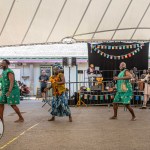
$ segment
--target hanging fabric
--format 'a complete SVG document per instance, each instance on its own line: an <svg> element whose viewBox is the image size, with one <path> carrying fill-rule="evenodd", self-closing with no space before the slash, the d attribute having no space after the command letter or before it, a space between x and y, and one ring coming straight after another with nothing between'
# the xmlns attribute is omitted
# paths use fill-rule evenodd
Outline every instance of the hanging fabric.
<svg viewBox="0 0 150 150"><path fill-rule="evenodd" d="M105 100L108 100L108 94L105 95Z"/></svg>
<svg viewBox="0 0 150 150"><path fill-rule="evenodd" d="M104 96L102 95L100 95L100 100L104 100Z"/></svg>

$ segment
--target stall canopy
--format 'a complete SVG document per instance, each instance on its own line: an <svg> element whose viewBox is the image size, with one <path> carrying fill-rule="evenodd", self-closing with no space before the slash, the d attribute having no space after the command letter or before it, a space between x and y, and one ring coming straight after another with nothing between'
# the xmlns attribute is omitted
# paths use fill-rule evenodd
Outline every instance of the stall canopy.
<svg viewBox="0 0 150 150"><path fill-rule="evenodd" d="M110 40L144 40L150 41L150 0L0 0L0 46L32 44L62 42L66 38L74 39L76 41L97 41Z"/></svg>

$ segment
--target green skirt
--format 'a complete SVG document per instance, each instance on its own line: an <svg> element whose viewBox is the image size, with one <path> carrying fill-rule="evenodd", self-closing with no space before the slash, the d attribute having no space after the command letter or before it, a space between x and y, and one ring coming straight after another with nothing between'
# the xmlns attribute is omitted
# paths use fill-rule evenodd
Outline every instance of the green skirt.
<svg viewBox="0 0 150 150"><path fill-rule="evenodd" d="M15 105L20 103L20 93L19 88L16 88L11 91L13 92L11 92L9 97L6 96L7 91L6 93L6 91L2 91L2 92L0 96L0 104L4 104Z"/></svg>
<svg viewBox="0 0 150 150"><path fill-rule="evenodd" d="M131 92L117 92L114 99L113 103L117 103L126 104L130 104L131 98L132 100L133 93Z"/></svg>

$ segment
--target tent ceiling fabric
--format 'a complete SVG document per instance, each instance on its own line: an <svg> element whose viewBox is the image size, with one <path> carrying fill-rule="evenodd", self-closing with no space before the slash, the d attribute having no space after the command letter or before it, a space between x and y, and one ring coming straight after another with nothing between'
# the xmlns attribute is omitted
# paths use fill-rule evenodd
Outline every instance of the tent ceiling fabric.
<svg viewBox="0 0 150 150"><path fill-rule="evenodd" d="M0 46L15 45L46 43L61 42L63 38L70 37L76 39L76 41L92 41L99 40L97 41L110 40L150 40L150 0L0 0Z"/></svg>

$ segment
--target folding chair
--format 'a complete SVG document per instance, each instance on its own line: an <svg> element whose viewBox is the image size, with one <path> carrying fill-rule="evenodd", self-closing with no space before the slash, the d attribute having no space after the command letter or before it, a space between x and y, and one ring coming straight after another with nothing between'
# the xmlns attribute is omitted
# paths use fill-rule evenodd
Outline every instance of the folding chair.
<svg viewBox="0 0 150 150"><path fill-rule="evenodd" d="M52 95L51 90L49 95L49 92L46 92L46 97L44 103L42 107L44 107L47 103L50 107L50 109L48 111L52 110L51 109L52 96L50 95Z"/></svg>

